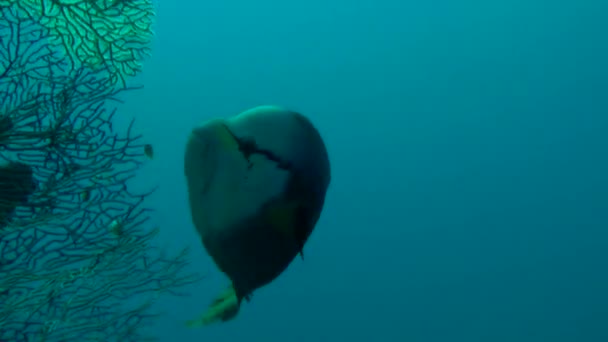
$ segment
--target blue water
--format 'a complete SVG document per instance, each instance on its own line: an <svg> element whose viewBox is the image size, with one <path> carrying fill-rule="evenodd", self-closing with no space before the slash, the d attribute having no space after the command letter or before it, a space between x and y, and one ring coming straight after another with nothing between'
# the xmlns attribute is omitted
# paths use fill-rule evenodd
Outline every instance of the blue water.
<svg viewBox="0 0 608 342"><path fill-rule="evenodd" d="M337 0L279 1L273 0L179 1L157 0L158 19L153 52L138 80L146 89L133 93L121 110L138 118L138 128L155 147L156 158L141 171L140 180L161 187L149 204L157 210L154 218L162 227L163 243L173 249L191 245L193 267L208 277L190 289L190 298L169 298L160 304L164 315L154 329L163 341L261 341L265 342L344 341L494 341L608 342L608 1L544 1L536 0L457 1ZM193 126L211 117L226 117L261 104L285 105L310 117L322 133L330 153L333 176L322 218L305 248L306 260L297 259L279 279L258 291L233 322L199 329L187 329L183 321L199 316L228 282L204 252L189 218L183 167L184 144Z"/></svg>

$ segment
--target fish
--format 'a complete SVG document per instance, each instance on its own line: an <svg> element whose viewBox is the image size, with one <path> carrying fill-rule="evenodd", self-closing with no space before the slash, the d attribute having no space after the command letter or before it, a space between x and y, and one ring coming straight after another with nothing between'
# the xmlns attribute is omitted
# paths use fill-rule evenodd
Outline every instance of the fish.
<svg viewBox="0 0 608 342"><path fill-rule="evenodd" d="M154 157L154 153L153 146L150 144L146 144L144 147L144 153L149 159L153 159Z"/></svg>
<svg viewBox="0 0 608 342"><path fill-rule="evenodd" d="M320 216L331 177L329 157L323 139L310 120L301 114L284 108L272 106L259 106L227 119L211 119L193 129L187 143L184 159L184 173L186 178L191 219L205 249L220 271L227 275L231 283L199 318L187 322L189 328L232 320L237 316L242 299L248 301L254 291L274 281L291 263L297 255L303 256L303 249Z"/></svg>
<svg viewBox="0 0 608 342"><path fill-rule="evenodd" d="M80 199L84 202L88 201L90 199L91 195L91 189L84 189L80 194Z"/></svg>

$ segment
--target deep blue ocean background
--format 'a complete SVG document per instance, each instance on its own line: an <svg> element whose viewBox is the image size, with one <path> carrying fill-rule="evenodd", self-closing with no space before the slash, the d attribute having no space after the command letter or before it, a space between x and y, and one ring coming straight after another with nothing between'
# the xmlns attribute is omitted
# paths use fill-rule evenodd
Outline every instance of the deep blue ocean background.
<svg viewBox="0 0 608 342"><path fill-rule="evenodd" d="M162 245L174 249L191 246L193 269L208 277L188 290L191 297L164 299L159 308L164 315L154 330L163 342L214 341L284 342L325 341L401 341L414 342L497 341L608 342L608 1L515 0L477 1L332 0L284 1L271 0L181 1L158 0L156 34L152 57L145 62L144 73L134 81L146 87L130 95L121 111L138 119L138 129L155 148L156 157L139 173L142 184L161 187L148 204L157 211L153 218L162 228ZM188 134L195 125L214 117L227 117L261 104L283 105L307 115L321 131L330 153L333 176L322 218L305 248L305 260L296 259L287 272L270 285L258 290L233 322L197 329L186 329L184 321L199 316L228 282L204 251L190 221L183 170L183 153Z"/></svg>

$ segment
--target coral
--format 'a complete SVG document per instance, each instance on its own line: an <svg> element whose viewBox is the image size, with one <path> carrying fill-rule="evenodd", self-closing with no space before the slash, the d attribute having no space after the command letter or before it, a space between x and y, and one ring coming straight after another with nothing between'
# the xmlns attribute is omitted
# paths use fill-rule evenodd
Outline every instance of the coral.
<svg viewBox="0 0 608 342"><path fill-rule="evenodd" d="M136 74L142 69L142 61L150 52L150 46L153 35L154 8L150 0L0 0L0 8L10 8L21 11L29 18L37 20L45 28L49 31L49 39L56 45L61 47L74 64L81 63L93 70L103 68L107 70L113 83L124 82L127 78Z"/></svg>
<svg viewBox="0 0 608 342"><path fill-rule="evenodd" d="M135 133L134 122L122 129L114 125L117 105L124 93L135 90L116 82L116 70L102 65L124 65L112 59L113 53L101 53L102 59L79 59L92 51L88 40L66 55L65 45L71 38L64 37L60 22L80 9L100 3L89 1L39 1L45 11L32 13L33 0L0 0L0 149L0 341L143 341L145 336L144 328L154 318L153 303L165 293L179 294L177 290L198 280L199 276L188 272L187 250L170 255L157 248L155 240L159 230L150 223L149 209L144 203L152 191L136 192L132 190L132 180L145 159L142 137ZM116 1L114 6L126 6L134 1ZM59 8L62 14L56 14L51 8ZM112 8L108 1L106 13ZM48 21L40 20L48 14Z"/></svg>

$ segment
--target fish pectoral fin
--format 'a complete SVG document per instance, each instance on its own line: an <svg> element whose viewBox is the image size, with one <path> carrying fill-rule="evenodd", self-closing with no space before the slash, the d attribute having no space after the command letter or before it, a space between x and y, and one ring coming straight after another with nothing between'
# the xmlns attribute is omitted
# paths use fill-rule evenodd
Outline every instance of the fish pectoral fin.
<svg viewBox="0 0 608 342"><path fill-rule="evenodd" d="M293 201L291 202L280 202L269 205L266 209L266 220L274 230L278 232L292 240L297 244L301 258L304 259L304 255L303 251L304 245L311 230L311 226L309 222L310 213L307 211L307 207L298 201Z"/></svg>
<svg viewBox="0 0 608 342"><path fill-rule="evenodd" d="M266 208L266 220L274 230L291 239L297 244L303 258L302 249L303 251L304 244L311 230L309 222L309 214L305 206L298 201L294 201L290 202L279 202L271 204Z"/></svg>
<svg viewBox="0 0 608 342"><path fill-rule="evenodd" d="M186 325L191 328L205 326L217 322L224 322L233 319L238 313L240 305L234 288L232 286L220 294L212 303L206 312L200 317L198 319L187 321Z"/></svg>

